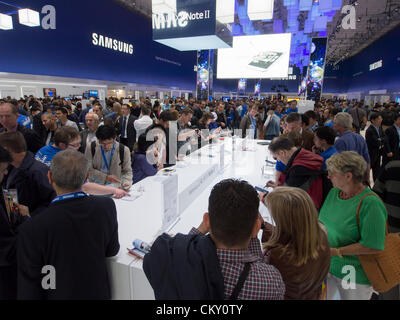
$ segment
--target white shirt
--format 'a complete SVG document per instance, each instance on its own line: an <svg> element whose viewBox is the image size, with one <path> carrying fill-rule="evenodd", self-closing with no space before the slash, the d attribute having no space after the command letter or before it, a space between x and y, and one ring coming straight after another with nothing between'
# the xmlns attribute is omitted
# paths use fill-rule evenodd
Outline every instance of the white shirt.
<svg viewBox="0 0 400 320"><path fill-rule="evenodd" d="M121 119L122 122L121 123L122 128L121 137L123 138L127 138L128 126L130 115L126 116L124 116L122 114ZM125 117L126 117L126 127L122 126L124 125L124 121Z"/></svg>
<svg viewBox="0 0 400 320"><path fill-rule="evenodd" d="M139 136L146 131L147 128L153 124L153 120L147 115L143 116L142 115L139 119L134 122L134 126L136 131L136 141L138 141Z"/></svg>

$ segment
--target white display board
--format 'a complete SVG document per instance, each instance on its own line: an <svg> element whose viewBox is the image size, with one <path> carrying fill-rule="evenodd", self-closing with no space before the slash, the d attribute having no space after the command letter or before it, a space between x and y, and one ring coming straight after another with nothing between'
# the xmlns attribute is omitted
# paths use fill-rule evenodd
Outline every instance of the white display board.
<svg viewBox="0 0 400 320"><path fill-rule="evenodd" d="M298 112L301 114L303 114L308 111L313 110L314 110L315 102L316 101L306 100L299 100L297 105L298 109Z"/></svg>

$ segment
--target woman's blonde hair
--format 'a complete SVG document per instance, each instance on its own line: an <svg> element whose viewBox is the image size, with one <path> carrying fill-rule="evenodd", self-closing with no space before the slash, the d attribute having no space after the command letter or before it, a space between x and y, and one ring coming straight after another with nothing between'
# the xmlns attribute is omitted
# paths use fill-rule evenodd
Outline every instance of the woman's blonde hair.
<svg viewBox="0 0 400 320"><path fill-rule="evenodd" d="M363 182L366 174L367 168L367 164L363 157L357 153L353 151L347 151L337 154L336 154L329 158L326 162L328 172L336 173L340 173L344 174L350 172L352 173L354 182Z"/></svg>
<svg viewBox="0 0 400 320"><path fill-rule="evenodd" d="M318 218L318 213L310 196L303 189L288 187L278 187L265 198L265 202L276 225L269 240L262 246L267 250L271 248L280 249L281 253L281 257L287 255L290 263L296 266L300 266L305 264L311 259L317 259L319 251L325 249L324 240L326 236L319 223Z"/></svg>

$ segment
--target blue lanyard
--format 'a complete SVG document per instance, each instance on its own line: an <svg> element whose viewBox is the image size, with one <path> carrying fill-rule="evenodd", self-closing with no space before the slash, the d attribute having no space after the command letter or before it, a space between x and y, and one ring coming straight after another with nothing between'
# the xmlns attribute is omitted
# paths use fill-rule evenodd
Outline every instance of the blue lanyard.
<svg viewBox="0 0 400 320"><path fill-rule="evenodd" d="M103 147L101 145L102 157L103 155L103 160L108 171L108 173L110 173L110 169L112 161L113 155L115 151L116 145L115 141L113 147L113 148L111 152L111 155L109 163L107 161Z"/></svg>
<svg viewBox="0 0 400 320"><path fill-rule="evenodd" d="M53 203L64 200L78 198L89 196L86 193L82 192L75 192L77 193L72 193L59 196L54 199L51 203Z"/></svg>

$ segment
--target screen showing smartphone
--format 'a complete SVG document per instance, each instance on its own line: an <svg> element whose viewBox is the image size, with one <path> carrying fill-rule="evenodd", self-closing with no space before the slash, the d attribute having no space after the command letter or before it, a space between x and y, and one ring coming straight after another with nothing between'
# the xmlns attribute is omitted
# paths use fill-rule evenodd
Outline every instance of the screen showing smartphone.
<svg viewBox="0 0 400 320"><path fill-rule="evenodd" d="M253 61L250 62L249 65L263 69L268 69L275 61L279 59L279 57L283 55L283 53L277 52L263 52L254 57L253 56Z"/></svg>
<svg viewBox="0 0 400 320"><path fill-rule="evenodd" d="M130 254L140 259L143 259L145 255L145 253L135 248L131 249L127 249L129 253Z"/></svg>

